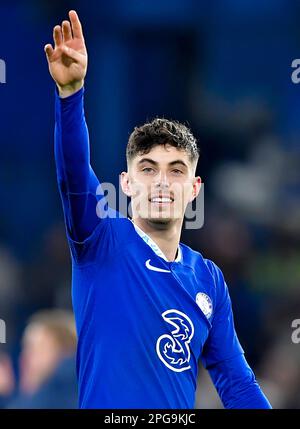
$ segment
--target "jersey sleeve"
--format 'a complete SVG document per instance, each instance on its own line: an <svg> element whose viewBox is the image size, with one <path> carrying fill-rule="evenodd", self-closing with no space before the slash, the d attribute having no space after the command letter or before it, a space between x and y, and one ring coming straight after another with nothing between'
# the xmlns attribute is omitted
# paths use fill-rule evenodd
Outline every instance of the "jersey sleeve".
<svg viewBox="0 0 300 429"><path fill-rule="evenodd" d="M231 301L227 285L220 269L212 261L207 261L209 268L214 279L215 287L215 307L214 316L211 323L211 329L203 349L202 360L205 368L207 369L225 408L271 408L270 404L258 385L253 372L246 360L244 355L244 351L238 339L235 329Z"/></svg>
<svg viewBox="0 0 300 429"><path fill-rule="evenodd" d="M213 278L215 290L215 300L213 312L213 317L211 323L211 328L203 350L202 357L203 364L207 368L223 360L231 358L236 355L245 353L239 341L235 330L234 321L232 310L232 306L227 284L220 269L211 261L207 261L211 273Z"/></svg>
<svg viewBox="0 0 300 429"><path fill-rule="evenodd" d="M67 236L73 260L78 264L91 263L96 254L96 238L102 240L104 248L109 227L109 219L118 216L117 212L108 207L100 182L90 164L90 155L89 136L84 111L84 88L67 98L60 98L56 90L55 95L55 141L54 148L58 186L62 202ZM109 250L107 245L105 251Z"/></svg>
<svg viewBox="0 0 300 429"><path fill-rule="evenodd" d="M272 408L270 403L262 391L258 383L252 370L246 360L244 354L239 354L232 358L224 360L210 367L209 373L223 404L226 409L268 409Z"/></svg>

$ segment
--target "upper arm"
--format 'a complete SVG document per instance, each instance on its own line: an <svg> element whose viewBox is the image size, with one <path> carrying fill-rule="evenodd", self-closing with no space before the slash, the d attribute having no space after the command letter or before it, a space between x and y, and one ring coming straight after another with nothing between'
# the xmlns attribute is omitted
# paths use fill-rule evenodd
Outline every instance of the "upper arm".
<svg viewBox="0 0 300 429"><path fill-rule="evenodd" d="M206 368L219 362L232 357L238 354L244 353L239 341L235 330L234 321L232 310L232 306L228 288L221 271L216 265L210 262L215 284L216 294L215 307L211 324L212 325L207 339L203 349L202 358L203 363Z"/></svg>
<svg viewBox="0 0 300 429"><path fill-rule="evenodd" d="M62 201L66 227L69 240L70 239L79 242L83 241L91 235L100 222L100 219L97 213L97 203L105 196L102 194L97 195L96 190L101 189L100 184L95 174L91 168L88 186L86 192L73 192L69 191L62 186L59 187Z"/></svg>
<svg viewBox="0 0 300 429"><path fill-rule="evenodd" d="M91 168L90 190L88 192L80 193L65 192L60 190L61 199L62 199L66 233L72 256L75 262L79 264L88 264L93 263L103 255L107 255L115 244L115 229L112 224L111 220L122 217L117 211L109 207L100 184Z"/></svg>
<svg viewBox="0 0 300 429"><path fill-rule="evenodd" d="M208 371L223 403L226 408L270 408L270 405L255 379L254 373L248 364L245 358L243 349L238 339L235 329L231 301L227 285L221 271L216 265L209 261L210 269L215 282L216 292L216 299L214 315L208 337L203 349L202 360L205 367Z"/></svg>

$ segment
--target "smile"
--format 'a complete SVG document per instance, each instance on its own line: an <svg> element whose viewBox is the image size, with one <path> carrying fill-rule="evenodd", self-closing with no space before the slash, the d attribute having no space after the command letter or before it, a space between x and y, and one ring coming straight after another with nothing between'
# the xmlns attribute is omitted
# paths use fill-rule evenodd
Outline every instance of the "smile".
<svg viewBox="0 0 300 429"><path fill-rule="evenodd" d="M155 198L151 198L150 201L151 203L166 204L174 202L172 201L174 200L168 197L153 197Z"/></svg>

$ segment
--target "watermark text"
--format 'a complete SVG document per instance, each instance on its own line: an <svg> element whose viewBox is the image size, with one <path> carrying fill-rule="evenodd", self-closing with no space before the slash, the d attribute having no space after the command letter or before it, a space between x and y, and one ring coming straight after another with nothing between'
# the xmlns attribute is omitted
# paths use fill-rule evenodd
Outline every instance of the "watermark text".
<svg viewBox="0 0 300 429"><path fill-rule="evenodd" d="M300 319L294 319L292 322L291 327L294 329L291 336L292 342L295 344L299 344L300 342Z"/></svg>
<svg viewBox="0 0 300 429"><path fill-rule="evenodd" d="M6 325L4 320L0 319L0 343L6 343Z"/></svg>
<svg viewBox="0 0 300 429"><path fill-rule="evenodd" d="M2 84L6 83L6 64L4 60L2 59L0 59L0 83Z"/></svg>

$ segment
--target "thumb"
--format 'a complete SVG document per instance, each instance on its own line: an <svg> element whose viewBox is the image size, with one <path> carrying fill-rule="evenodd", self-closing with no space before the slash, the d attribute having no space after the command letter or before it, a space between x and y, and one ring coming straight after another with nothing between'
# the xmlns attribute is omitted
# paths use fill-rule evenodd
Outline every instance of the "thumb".
<svg viewBox="0 0 300 429"><path fill-rule="evenodd" d="M76 62L80 62L82 58L82 55L75 50L65 45L63 45L62 48L63 53L72 59Z"/></svg>
<svg viewBox="0 0 300 429"><path fill-rule="evenodd" d="M44 46L44 50L46 54L48 60L50 60L51 55L52 57L53 49L51 44L47 44Z"/></svg>

